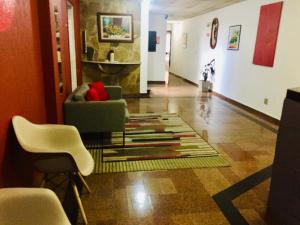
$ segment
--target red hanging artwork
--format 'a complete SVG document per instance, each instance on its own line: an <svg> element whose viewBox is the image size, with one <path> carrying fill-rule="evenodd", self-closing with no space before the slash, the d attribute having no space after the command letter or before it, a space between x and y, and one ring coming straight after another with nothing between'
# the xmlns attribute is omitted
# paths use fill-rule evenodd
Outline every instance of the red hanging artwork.
<svg viewBox="0 0 300 225"><path fill-rule="evenodd" d="M258 28L254 56L253 60L253 64L265 66L269 67L273 67L274 63L276 48L279 29L283 2L276 3L262 6L260 11L260 15Z"/></svg>

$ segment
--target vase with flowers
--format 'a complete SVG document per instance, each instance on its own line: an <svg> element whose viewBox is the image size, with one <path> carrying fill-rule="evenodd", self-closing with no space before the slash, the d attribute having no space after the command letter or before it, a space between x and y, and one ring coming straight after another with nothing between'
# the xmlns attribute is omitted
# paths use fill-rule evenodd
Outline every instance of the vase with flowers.
<svg viewBox="0 0 300 225"><path fill-rule="evenodd" d="M204 66L204 69L202 73L203 80L202 83L202 92L212 92L212 85L214 80L215 70L215 59L214 59L209 62L209 63Z"/></svg>

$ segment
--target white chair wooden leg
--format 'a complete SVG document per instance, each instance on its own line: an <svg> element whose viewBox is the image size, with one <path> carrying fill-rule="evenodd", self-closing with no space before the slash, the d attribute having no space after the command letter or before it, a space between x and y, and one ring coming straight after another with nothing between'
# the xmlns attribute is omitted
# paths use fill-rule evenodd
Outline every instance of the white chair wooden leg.
<svg viewBox="0 0 300 225"><path fill-rule="evenodd" d="M40 185L41 188L45 188L44 187L46 183L48 178L48 174L45 174Z"/></svg>
<svg viewBox="0 0 300 225"><path fill-rule="evenodd" d="M83 207L82 202L80 198L80 196L76 185L73 179L71 180L72 184L72 188L75 195L76 200L78 204L80 210L84 223L85 224L87 225L88 223L86 215Z"/></svg>
<svg viewBox="0 0 300 225"><path fill-rule="evenodd" d="M78 174L77 172L78 176L82 182L84 186L90 194L91 192L91 190L87 183L81 174L78 172Z"/></svg>

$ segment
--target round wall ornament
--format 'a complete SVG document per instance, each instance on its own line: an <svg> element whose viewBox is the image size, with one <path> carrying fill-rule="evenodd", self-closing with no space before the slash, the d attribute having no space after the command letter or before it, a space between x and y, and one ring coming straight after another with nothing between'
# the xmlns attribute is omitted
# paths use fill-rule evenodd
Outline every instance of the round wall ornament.
<svg viewBox="0 0 300 225"><path fill-rule="evenodd" d="M218 34L219 25L219 21L218 18L214 18L212 23L211 30L210 45L212 49L216 49L215 48L217 44Z"/></svg>

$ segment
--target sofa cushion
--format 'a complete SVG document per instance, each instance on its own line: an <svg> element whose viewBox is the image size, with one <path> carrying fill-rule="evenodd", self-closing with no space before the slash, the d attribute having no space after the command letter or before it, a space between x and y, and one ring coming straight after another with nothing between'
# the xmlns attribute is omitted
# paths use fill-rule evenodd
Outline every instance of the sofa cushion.
<svg viewBox="0 0 300 225"><path fill-rule="evenodd" d="M117 100L122 98L122 88L119 86L105 86L105 89L109 96L109 100Z"/></svg>
<svg viewBox="0 0 300 225"><path fill-rule="evenodd" d="M99 101L100 99L100 98L98 94L96 89L95 88L91 88L87 91L86 95L86 99L89 101Z"/></svg>
<svg viewBox="0 0 300 225"><path fill-rule="evenodd" d="M85 97L85 93L84 95L74 94L72 100L75 101L86 101Z"/></svg>
<svg viewBox="0 0 300 225"><path fill-rule="evenodd" d="M102 82L98 81L96 82L90 83L89 86L90 88L94 88L97 92L100 100L102 101L107 100L109 100L109 96L105 89L105 88Z"/></svg>
<svg viewBox="0 0 300 225"><path fill-rule="evenodd" d="M80 86L75 90L74 91L72 94L72 101L86 101L85 96L86 96L86 92L89 90L89 86L86 84L84 84Z"/></svg>

